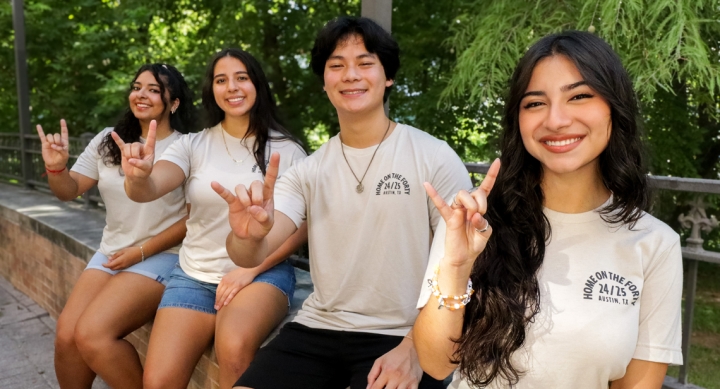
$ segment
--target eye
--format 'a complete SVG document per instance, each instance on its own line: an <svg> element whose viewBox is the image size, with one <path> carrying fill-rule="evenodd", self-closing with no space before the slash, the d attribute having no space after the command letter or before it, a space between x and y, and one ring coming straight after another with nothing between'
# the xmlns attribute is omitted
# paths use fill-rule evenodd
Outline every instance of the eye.
<svg viewBox="0 0 720 389"><path fill-rule="evenodd" d="M217 84L221 84L224 83L225 80L223 78L219 78L215 80L216 85Z"/></svg>
<svg viewBox="0 0 720 389"><path fill-rule="evenodd" d="M370 66L375 64L372 62L364 62L359 65L361 66Z"/></svg>
<svg viewBox="0 0 720 389"><path fill-rule="evenodd" d="M141 89L137 86L133 86L135 85L131 86L131 90L133 91L137 91Z"/></svg>
<svg viewBox="0 0 720 389"><path fill-rule="evenodd" d="M236 79L239 81L247 81L248 79L248 77L246 76L240 76Z"/></svg>
<svg viewBox="0 0 720 389"><path fill-rule="evenodd" d="M587 93L582 93L572 97L570 100L578 100L590 98L594 97L594 95Z"/></svg>
<svg viewBox="0 0 720 389"><path fill-rule="evenodd" d="M327 67L334 69L341 68L342 66L342 64L331 64Z"/></svg>
<svg viewBox="0 0 720 389"><path fill-rule="evenodd" d="M158 93L159 93L161 92L157 89L150 89L150 91L157 94Z"/></svg>
<svg viewBox="0 0 720 389"><path fill-rule="evenodd" d="M530 102L524 105L523 108L525 109L529 109L537 107L543 105L544 103L536 101L532 102Z"/></svg>

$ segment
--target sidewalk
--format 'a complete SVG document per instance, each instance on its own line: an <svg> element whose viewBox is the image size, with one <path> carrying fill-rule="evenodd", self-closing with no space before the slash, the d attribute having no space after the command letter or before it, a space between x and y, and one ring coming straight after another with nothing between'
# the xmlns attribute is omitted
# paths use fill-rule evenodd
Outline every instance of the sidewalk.
<svg viewBox="0 0 720 389"><path fill-rule="evenodd" d="M4 278L0 276L0 388L7 389L38 389L59 388L53 366L55 324L55 320L50 317L48 313L28 297L17 290ZM107 389L107 385L96 379L93 389Z"/></svg>

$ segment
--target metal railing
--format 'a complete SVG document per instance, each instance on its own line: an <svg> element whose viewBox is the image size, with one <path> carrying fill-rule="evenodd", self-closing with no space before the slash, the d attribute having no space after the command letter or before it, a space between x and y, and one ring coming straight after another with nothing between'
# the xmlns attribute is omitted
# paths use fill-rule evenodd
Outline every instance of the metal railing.
<svg viewBox="0 0 720 389"><path fill-rule="evenodd" d="M37 135L26 135L22 137L17 134L0 133L0 177L10 182L45 191L49 191L49 186L45 177L45 170L42 158L41 143ZM68 163L68 168L72 166L79 155L86 147L96 134L90 133L84 133L79 137L69 137L69 149L70 157ZM87 207L96 207L103 202L96 187L83 194L80 200ZM27 164L26 169L22 168L23 158ZM24 140L24 149L22 142Z"/></svg>
<svg viewBox="0 0 720 389"><path fill-rule="evenodd" d="M708 232L717 227L718 223L714 216L707 217L704 200L704 194L720 194L720 180L650 176L650 184L654 189L693 193L698 194L686 204L690 206L690 212L680 215L679 220L683 228L690 230L686 243L682 250L683 259L687 262L688 269L685 275L684 289L685 299L682 334L682 352L684 363L680 368L679 377L667 377L663 387L668 389L699 388L688 383L693 314L694 313L698 270L698 262L703 261L720 265L720 253L703 250L702 230ZM0 177L14 183L47 191L49 187L44 177L44 165L41 154L41 144L37 136L27 134L24 138L26 155L22 155L21 138L18 134L0 134ZM71 166L95 134L85 133L77 138L70 138L70 160L67 166ZM474 182L478 181L479 175L487 173L488 164L465 163ZM298 268L310 270L306 252L300 252L290 258L291 263ZM97 205L103 201L94 187L94 192L82 196L86 207ZM30 166L26 169L27 177L23 177L22 158L26 158Z"/></svg>
<svg viewBox="0 0 720 389"><path fill-rule="evenodd" d="M720 180L656 176L649 176L650 186L655 189L694 193L698 195L685 204L691 206L688 214L681 214L678 219L682 227L690 231L686 240L686 244L682 249L682 255L687 264L684 282L684 307L682 329L682 347L683 363L680 367L678 377L666 377L663 387L665 389L703 389L688 382L693 317L694 313L698 270L698 265L701 261L720 265L720 253L704 250L701 231L709 232L714 228L718 227L718 220L712 215L708 217L704 200L704 194L720 194ZM465 163L467 168L471 175L485 174L490 166L486 164Z"/></svg>

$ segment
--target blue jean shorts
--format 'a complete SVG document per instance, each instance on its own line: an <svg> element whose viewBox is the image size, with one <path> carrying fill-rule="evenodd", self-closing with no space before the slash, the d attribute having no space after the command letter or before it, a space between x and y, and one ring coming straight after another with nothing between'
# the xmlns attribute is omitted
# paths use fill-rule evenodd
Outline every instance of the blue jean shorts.
<svg viewBox="0 0 720 389"><path fill-rule="evenodd" d="M177 254L162 252L149 257L144 260L124 269L117 271L106 268L101 265L108 262L108 257L100 252L96 252L88 263L85 269L96 269L114 275L122 271L130 272L139 274L155 280L165 285L167 285L171 273L178 263L179 258Z"/></svg>
<svg viewBox="0 0 720 389"><path fill-rule="evenodd" d="M158 309L169 307L183 308L216 315L215 305L217 284L200 281L186 274L179 265L173 269L159 305ZM294 267L285 261L255 277L252 283L261 282L276 286L288 299L288 307L293 296L296 281Z"/></svg>

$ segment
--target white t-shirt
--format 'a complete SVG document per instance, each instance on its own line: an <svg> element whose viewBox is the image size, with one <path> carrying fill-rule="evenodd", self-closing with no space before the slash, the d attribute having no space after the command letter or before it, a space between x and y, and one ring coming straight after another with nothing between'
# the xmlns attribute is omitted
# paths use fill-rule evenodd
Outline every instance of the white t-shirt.
<svg viewBox="0 0 720 389"><path fill-rule="evenodd" d="M608 382L622 378L631 359L636 359L682 365L681 336L682 257L679 236L669 227L649 214L644 214L631 232L627 226L613 227L604 222L597 211L575 214L566 214L544 209L553 231L538 277L540 289L540 311L528 330L525 345L511 357L515 366L526 371L516 387L520 389L551 388L608 388ZM443 222L433 243L431 263L426 272L426 279L444 254L445 226ZM456 373L450 388L467 389L471 387ZM430 290L424 286L418 304L419 308L429 301ZM506 386L496 381L489 388L500 388Z"/></svg>
<svg viewBox="0 0 720 389"><path fill-rule="evenodd" d="M446 143L412 127L399 124L381 145L371 164L370 159L376 147L357 149L345 146L346 162L341 151L341 145L338 135L332 138L312 155L289 169L275 187L275 209L288 216L298 225L307 218L309 231L310 271L315 291L306 299L294 321L313 328L367 332L403 336L409 331L418 313L415 307L422 278L427 262L432 232L441 217L423 187L423 182L430 182L444 198L472 186L466 169L457 155ZM348 161L359 178L370 164L363 182L364 192L356 193L357 182L348 166Z"/></svg>
<svg viewBox="0 0 720 389"><path fill-rule="evenodd" d="M256 180L264 181L264 177L251 152L255 137L246 138L247 149L240 140L224 133L228 151L223 140L223 129L220 124L201 132L184 135L163 153L160 159L174 163L182 169L186 178L184 185L187 203L191 205L186 234L179 256L179 262L184 272L195 279L209 283L218 284L223 276L237 267L228 256L226 248L226 239L231 230L228 220L228 205L210 186L211 181L216 181L233 192L237 184L249 185ZM305 158L306 154L300 146L291 140L268 141L266 159L274 152L280 153L280 175L297 160ZM280 136L278 132L273 132L272 136ZM243 163L236 164L232 158Z"/></svg>
<svg viewBox="0 0 720 389"><path fill-rule="evenodd" d="M125 177L119 165L105 165L97 148L112 128L106 128L95 136L74 164L71 170L98 181L98 188L106 208L106 225L103 231L99 252L107 256L111 256L122 248L141 245L173 224L184 217L187 213L184 195L181 187L154 201L146 203L136 203L127 197L124 187ZM156 142L156 151L155 158L172 143L182 135L176 131L167 137ZM178 253L179 245L164 252ZM139 140L144 143L144 138Z"/></svg>

